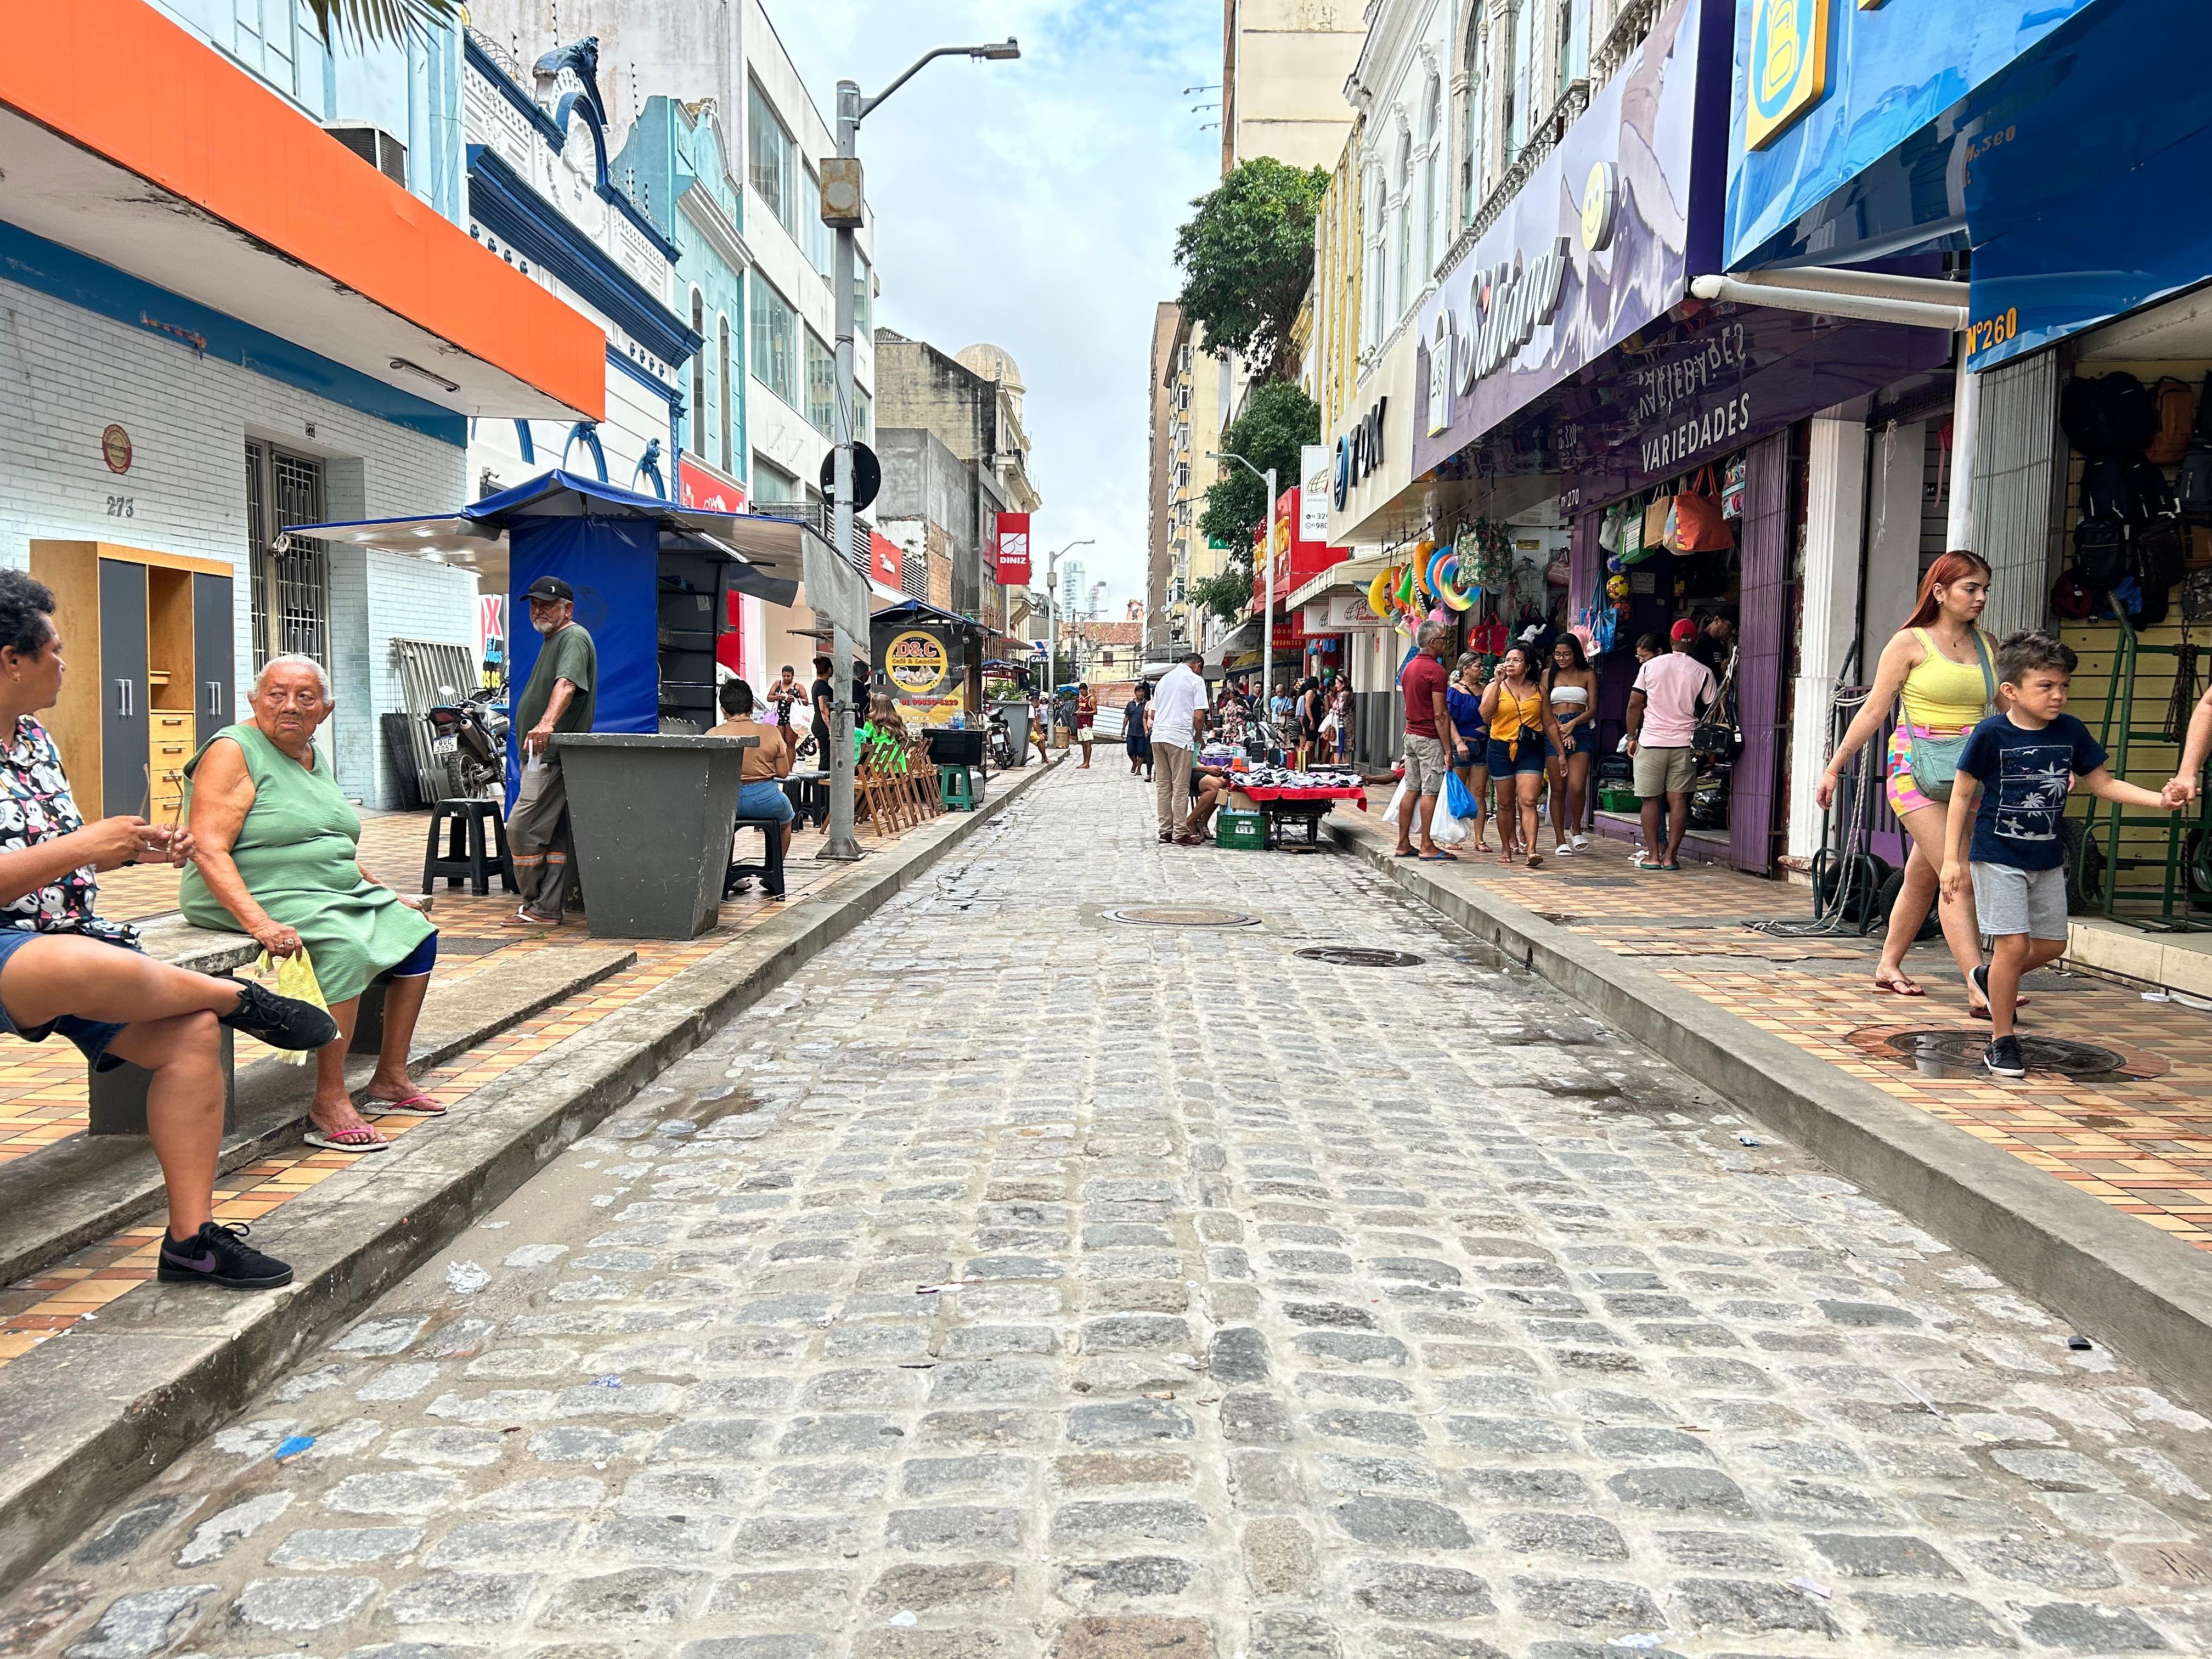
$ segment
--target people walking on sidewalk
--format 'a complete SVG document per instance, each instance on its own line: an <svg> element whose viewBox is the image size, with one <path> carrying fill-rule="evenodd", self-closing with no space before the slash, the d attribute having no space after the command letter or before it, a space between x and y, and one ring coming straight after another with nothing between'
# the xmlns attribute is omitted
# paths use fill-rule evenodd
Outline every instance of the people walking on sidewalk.
<svg viewBox="0 0 2212 1659"><path fill-rule="evenodd" d="M1581 852L1588 847L1582 831L1588 809L1589 780L1595 752L1596 678L1589 663L1581 640L1572 633L1562 633L1554 641L1545 679L1546 697L1565 748L1547 739L1547 775L1549 785L1550 818L1558 853Z"/></svg>
<svg viewBox="0 0 2212 1659"><path fill-rule="evenodd" d="M247 1225L216 1223L212 1208L226 1092L218 1024L287 1050L318 1049L337 1033L325 1012L258 986L186 971L144 957L135 928L96 915L97 873L135 862L186 866L197 853L189 829L157 827L134 815L112 815L87 826L76 807L55 744L35 715L59 700L64 668L52 592L22 571L0 572L0 1030L38 1043L57 1030L79 1048L95 1073L128 1062L147 1069L146 1130L163 1176L168 1219L156 1267L159 1279L236 1289L270 1289L291 1282L291 1268L246 1243Z"/></svg>
<svg viewBox="0 0 2212 1659"><path fill-rule="evenodd" d="M1882 649L1870 690L1817 783L1814 799L1824 811L1833 804L1842 771L1852 756L1873 741L1900 700L1901 715L1892 735L1886 760L1886 799L1910 836L1911 847L1874 979L1876 988L1904 997L1921 997L1924 988L1905 973L1902 963L1933 905L1946 853L1947 813L1953 774L1969 733L1997 706L1998 675L1992 660L1992 642L1977 623L1990 593L1990 567L1972 551L1951 550L1938 557L1922 580L1914 609ZM1972 892L1963 889L1960 899L1938 908L1943 936L1967 988L1970 1013L1986 1017L1989 1002L1976 976L1984 962Z"/></svg>
<svg viewBox="0 0 2212 1659"><path fill-rule="evenodd" d="M1465 653L1458 658L1453 679L1446 688L1446 708L1452 729L1452 750L1449 757L1449 768L1472 797L1474 810L1468 820L1467 850L1478 853L1487 850L1483 830L1486 799L1488 793L1487 741L1481 707L1486 680L1485 659L1479 653Z"/></svg>
<svg viewBox="0 0 2212 1659"><path fill-rule="evenodd" d="M574 838L555 734L592 731L598 675L595 645L590 634L574 620L574 589L562 579L541 574L526 591L532 625L542 636L541 648L515 709L515 724L521 731L521 786L506 830L523 903L506 926L545 929L561 925L574 872Z"/></svg>
<svg viewBox="0 0 2212 1659"><path fill-rule="evenodd" d="M1539 869L1544 860L1536 842L1547 743L1565 749L1531 659L1533 647L1516 643L1507 647L1483 696L1480 713L1487 734L1487 770L1496 791L1496 809L1503 848L1500 862L1510 866L1524 848L1528 869Z"/></svg>
<svg viewBox="0 0 2212 1659"><path fill-rule="evenodd" d="M1149 684L1140 680L1137 684L1124 715L1124 744L1133 775L1141 775L1147 781L1152 779L1152 758L1147 724L1151 693Z"/></svg>
<svg viewBox="0 0 2212 1659"><path fill-rule="evenodd" d="M1202 675L1203 653L1192 649L1182 662L1163 678L1150 706L1149 734L1153 753L1158 840L1164 843L1176 840L1191 811L1191 760L1203 731L1209 696Z"/></svg>
<svg viewBox="0 0 2212 1659"><path fill-rule="evenodd" d="M1446 702L1447 678L1440 659L1449 633L1444 623L1432 620L1422 623L1416 635L1415 652L1401 669L1398 682L1404 707L1405 793L1398 819L1395 858L1419 857L1427 861L1457 861L1455 856L1436 844L1431 833L1434 808L1443 782L1446 737L1452 732Z"/></svg>
<svg viewBox="0 0 2212 1659"><path fill-rule="evenodd" d="M1095 691L1087 682L1079 687L1076 700L1076 734L1082 750L1082 759L1077 769L1089 769L1091 764L1093 744L1095 740L1097 703Z"/></svg>
<svg viewBox="0 0 2212 1659"><path fill-rule="evenodd" d="M1626 712L1627 752L1632 760L1633 787L1640 799L1644 850L1636 861L1639 871L1679 872L1680 848L1689 823L1689 798L1696 777L1692 741L1699 710L1714 701L1718 692L1711 673L1691 652L1698 631L1692 620L1681 618L1670 629L1670 649L1662 652L1656 636L1646 635L1638 644L1653 653L1638 670ZM1667 817L1662 844L1660 810L1663 805Z"/></svg>
<svg viewBox="0 0 2212 1659"><path fill-rule="evenodd" d="M315 732L335 709L326 674L311 657L288 655L271 659L255 678L248 701L252 718L212 734L185 768L182 811L198 853L180 883L179 908L195 926L250 934L274 958L305 951L337 1029L319 1054L308 1143L331 1150L359 1153L384 1150L390 1143L354 1108L344 1071L362 997L373 980L387 976L380 1048L365 1103L369 1113L422 1117L443 1115L445 1108L417 1089L409 1073L408 1056L437 953L437 931L422 912L425 900L407 898L371 877L360 863L361 817L339 790L331 763L313 741Z"/></svg>
<svg viewBox="0 0 2212 1659"><path fill-rule="evenodd" d="M2051 635L2026 631L2007 636L1996 653L2000 712L1976 724L1958 756L1946 820L1945 854L1939 879L1945 908L1964 908L1969 876L1975 915L1992 941L1991 962L1969 975L1989 1004L1992 1037L1984 1054L1986 1068L1996 1077L2022 1078L2028 1068L2014 1026L2020 978L2064 955L2069 934L2065 873L2059 829L2067 796L2077 780L2100 800L2170 811L2185 804L2187 794L2177 780L2159 793L2111 777L2106 752L2080 720L2063 712L2077 653Z"/></svg>

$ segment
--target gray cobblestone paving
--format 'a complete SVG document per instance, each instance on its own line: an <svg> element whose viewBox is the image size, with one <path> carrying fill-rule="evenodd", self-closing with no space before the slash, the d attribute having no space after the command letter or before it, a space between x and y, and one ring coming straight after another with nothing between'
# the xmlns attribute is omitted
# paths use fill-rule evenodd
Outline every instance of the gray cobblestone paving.
<svg viewBox="0 0 2212 1659"><path fill-rule="evenodd" d="M1143 787L1108 761L1088 778L1064 772L764 1005L726 1030L53 1562L0 1617L0 1652L126 1659L162 1653L758 1659L1613 1659L1624 1653L1759 1656L2212 1652L2212 1428L2006 1286L1466 939L1351 860L1159 848ZM1103 910L1161 900L1235 904L1265 925L1210 933L1113 926ZM1290 954L1323 940L1413 950L1418 969L1339 969Z"/></svg>

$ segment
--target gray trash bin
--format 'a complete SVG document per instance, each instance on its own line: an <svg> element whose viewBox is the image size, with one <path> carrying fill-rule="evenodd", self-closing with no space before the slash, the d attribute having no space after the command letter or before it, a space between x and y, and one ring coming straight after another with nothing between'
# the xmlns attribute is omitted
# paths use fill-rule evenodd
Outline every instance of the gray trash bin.
<svg viewBox="0 0 2212 1659"><path fill-rule="evenodd" d="M1024 764L1029 747L1030 710L1027 702L1017 701L994 704L993 711L1004 718L1007 725L1010 744L1017 758L1017 765Z"/></svg>
<svg viewBox="0 0 2212 1659"><path fill-rule="evenodd" d="M731 854L744 752L754 740L683 735L593 733L556 736L591 934L596 937L690 939L707 931L716 921Z"/></svg>

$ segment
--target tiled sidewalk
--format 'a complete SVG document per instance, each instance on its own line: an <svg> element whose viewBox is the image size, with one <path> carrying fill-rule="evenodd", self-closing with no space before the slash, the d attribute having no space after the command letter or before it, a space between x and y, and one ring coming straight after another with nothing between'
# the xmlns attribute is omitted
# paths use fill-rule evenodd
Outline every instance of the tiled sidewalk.
<svg viewBox="0 0 2212 1659"><path fill-rule="evenodd" d="M1893 1033L1932 1030L1986 1034L1987 1024L1967 1017L1966 995L1942 942L1915 946L1906 958L1907 973L1928 990L1919 1000L1878 993L1870 983L1881 935L1780 936L1752 930L1752 921L1809 921L1809 889L1686 864L1680 872L1637 872L1622 843L1592 840L1588 854L1547 860L1539 871L1500 867L1495 852L1423 869L1505 897L1621 957L1636 959L1711 1003L2195 1247L2212 1252L2212 1015L2084 975L2050 971L2033 977L2022 1031L2114 1048L2129 1061L2124 1075L2078 1081L2049 1072L2005 1083L1978 1071L1932 1076L1885 1046ZM1383 840L1389 827L1340 811L1332 821Z"/></svg>
<svg viewBox="0 0 2212 1659"><path fill-rule="evenodd" d="M786 899L770 902L756 889L723 904L718 927L691 942L637 941L636 963L477 1047L438 1073L417 1075L426 1092L450 1109L507 1071L612 1014L800 899L819 895L856 866L822 863L815 858L824 836L810 829L796 835L786 866ZM156 1219L83 1249L55 1267L0 1291L0 1364L78 1322L153 1275L161 1224ZM0 1036L0 1162L26 1156L85 1127L87 1106L84 1065L75 1048L57 1037L38 1046ZM441 956L432 980L434 1000L478 973L496 972L525 953L602 944L574 921L555 933L519 934L499 925L516 902L495 884L483 899L441 884L433 915L441 929ZM362 1157L300 1146L234 1170L217 1182L216 1214L220 1221L252 1223ZM428 814L390 814L368 819L361 847L364 866L404 893L418 890ZM177 872L132 867L102 878L100 913L118 920L140 920L176 908ZM436 1130L437 1120L386 1117L375 1121L387 1139ZM864 850L895 843L862 823L858 836ZM240 1065L270 1052L241 1038ZM757 836L747 835L739 855L757 858ZM312 1090L311 1072L301 1069L302 1100Z"/></svg>

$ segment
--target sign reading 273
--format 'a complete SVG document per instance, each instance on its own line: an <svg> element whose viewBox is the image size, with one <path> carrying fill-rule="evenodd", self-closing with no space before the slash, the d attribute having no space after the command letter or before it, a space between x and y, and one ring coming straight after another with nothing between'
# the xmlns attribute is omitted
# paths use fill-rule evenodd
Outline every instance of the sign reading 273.
<svg viewBox="0 0 2212 1659"><path fill-rule="evenodd" d="M1969 359L1980 351L2007 343L2017 336L2019 325L2016 306L1987 319L1970 322L1966 330L1966 350Z"/></svg>

